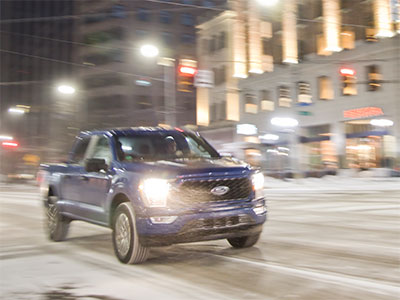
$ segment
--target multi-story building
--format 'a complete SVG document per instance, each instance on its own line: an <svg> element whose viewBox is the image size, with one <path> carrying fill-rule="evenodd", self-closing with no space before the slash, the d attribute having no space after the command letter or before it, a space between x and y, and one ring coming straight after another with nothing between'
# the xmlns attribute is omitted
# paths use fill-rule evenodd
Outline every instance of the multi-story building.
<svg viewBox="0 0 400 300"><path fill-rule="evenodd" d="M399 73L400 56L397 13L398 3L387 0L361 1L340 1L336 0L308 1L285 0L280 7L270 8L269 13L258 9L259 28L264 28L263 21L269 21L272 25L270 36L258 36L258 43L262 45L261 50L251 38L252 9L227 12L199 26L200 33L204 32L203 39L211 38L203 28L229 14L228 21L244 28L241 33L233 34L233 39L245 49L244 60L220 57L220 61L226 60L232 66L240 61L244 61L244 74L226 73L228 77L244 77L229 89L236 92L234 105L229 95L225 101L227 106L226 111L237 111L235 118L222 116L217 120L200 105L211 108L220 96L218 81L215 88L202 91L198 88L198 124L203 126L203 134L216 143L223 150L234 152L256 164L262 164L268 170L294 169L304 171L315 169L346 167L394 167L395 158L399 159L400 142ZM271 66L258 72L252 72L251 50L257 50L262 64L267 56ZM289 117L299 123L296 130L272 125L271 119ZM395 125L383 128L377 127L378 121L370 121L379 118L389 119ZM199 55L199 66L211 59L206 55ZM224 52L235 53L238 49L234 42Z"/></svg>
<svg viewBox="0 0 400 300"><path fill-rule="evenodd" d="M49 159L49 154L54 154L56 150L65 152L68 134L75 135L77 130L73 128L74 99L66 98L56 92L56 87L67 78L73 77L75 60L74 35L75 29L74 4L73 0L63 1L1 1L1 38L0 61L1 65L0 102L0 135L6 134L12 136L19 144L21 150ZM8 112L10 108L18 108L24 111L24 115L14 115Z"/></svg>
<svg viewBox="0 0 400 300"><path fill-rule="evenodd" d="M172 125L195 124L195 109L196 105L194 88L188 85L183 88L176 71L182 60L189 60L196 65L196 31L195 27L198 17L212 13L216 8L220 9L225 1L203 1L199 0L179 1L124 1L89 0L80 2L82 16L80 29L81 41L86 44L80 49L81 63L88 66L81 71L81 93L88 121L85 126L89 128L115 126L154 125L161 123L174 123ZM151 44L159 49L159 57L151 58L143 57L139 50L143 44Z"/></svg>

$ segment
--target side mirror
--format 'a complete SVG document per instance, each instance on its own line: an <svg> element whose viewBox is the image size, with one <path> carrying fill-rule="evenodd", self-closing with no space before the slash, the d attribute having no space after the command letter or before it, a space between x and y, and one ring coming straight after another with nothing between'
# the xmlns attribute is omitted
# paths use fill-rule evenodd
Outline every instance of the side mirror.
<svg viewBox="0 0 400 300"><path fill-rule="evenodd" d="M108 169L108 165L107 165L105 160L103 159L95 158L85 159L85 170L88 172L98 172L102 170L107 171Z"/></svg>

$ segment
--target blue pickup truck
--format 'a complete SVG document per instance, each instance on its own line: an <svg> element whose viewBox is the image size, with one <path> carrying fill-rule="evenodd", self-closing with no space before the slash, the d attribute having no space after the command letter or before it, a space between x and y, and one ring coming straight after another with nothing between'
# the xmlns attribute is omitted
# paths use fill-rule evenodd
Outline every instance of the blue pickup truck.
<svg viewBox="0 0 400 300"><path fill-rule="evenodd" d="M251 247L258 241L263 224L266 220L266 205L263 193L264 176L245 163L229 157L223 157L204 139L196 132L186 131L179 128L173 129L139 127L133 128L83 132L77 137L67 162L58 164L42 164L39 173L40 187L46 213L46 228L49 238L54 241L65 240L71 220L81 220L111 228L114 250L117 257L122 263L138 264L144 262L148 257L150 247L208 240L225 239L235 248Z"/></svg>

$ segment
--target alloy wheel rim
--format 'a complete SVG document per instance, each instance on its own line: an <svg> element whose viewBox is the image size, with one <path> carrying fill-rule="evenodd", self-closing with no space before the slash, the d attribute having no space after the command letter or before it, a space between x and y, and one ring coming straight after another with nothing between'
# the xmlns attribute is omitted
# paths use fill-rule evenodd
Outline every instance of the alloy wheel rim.
<svg viewBox="0 0 400 300"><path fill-rule="evenodd" d="M47 211L48 221L48 228L51 234L52 233L55 231L57 225L58 219L58 209L56 205L52 204L53 205L49 205L49 207Z"/></svg>
<svg viewBox="0 0 400 300"><path fill-rule="evenodd" d="M115 235L117 251L122 257L126 256L128 252L130 247L131 237L131 226L130 226L128 217L124 214L120 214L117 219L115 227L115 231L116 233Z"/></svg>

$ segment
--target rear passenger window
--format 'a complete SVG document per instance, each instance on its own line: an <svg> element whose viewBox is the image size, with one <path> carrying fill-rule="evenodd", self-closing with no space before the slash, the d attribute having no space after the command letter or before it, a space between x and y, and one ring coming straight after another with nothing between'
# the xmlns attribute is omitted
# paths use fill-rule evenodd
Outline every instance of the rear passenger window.
<svg viewBox="0 0 400 300"><path fill-rule="evenodd" d="M108 139L106 137L102 136L97 136L97 141L93 149L93 151L89 151L92 153L89 158L91 158L104 159L107 165L110 165L112 157L112 155Z"/></svg>
<svg viewBox="0 0 400 300"><path fill-rule="evenodd" d="M78 137L75 143L74 149L70 159L71 163L76 163L78 164L82 162L83 160L89 144L90 138L91 137Z"/></svg>

